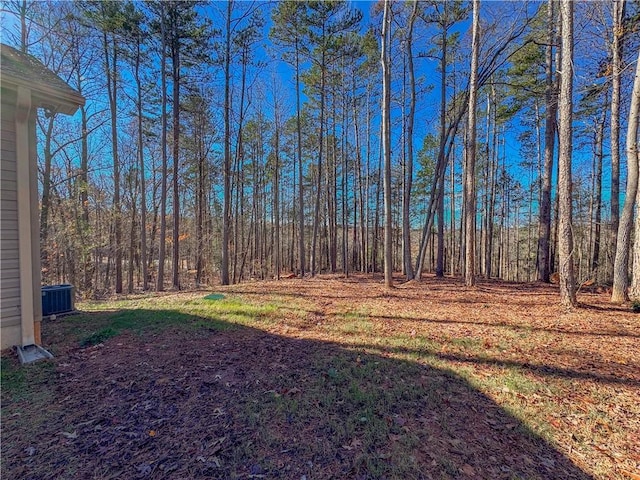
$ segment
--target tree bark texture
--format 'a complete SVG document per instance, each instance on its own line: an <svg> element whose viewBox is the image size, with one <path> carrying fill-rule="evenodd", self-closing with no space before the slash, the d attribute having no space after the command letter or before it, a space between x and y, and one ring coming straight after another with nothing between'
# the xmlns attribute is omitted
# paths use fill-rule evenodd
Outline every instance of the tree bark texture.
<svg viewBox="0 0 640 480"><path fill-rule="evenodd" d="M164 291L164 273L166 250L166 227L167 205L166 199L167 195L168 172L167 153L167 88L165 75L166 65L166 29L164 3L160 3L161 7L161 17L160 21L161 31L161 66L160 70L161 84L161 152L162 160L161 171L160 212L160 222L158 264L158 270L156 282L156 291Z"/></svg>
<svg viewBox="0 0 640 480"><path fill-rule="evenodd" d="M576 305L576 285L574 271L574 252L572 222L572 153L573 147L572 136L573 104L572 100L573 92L573 2L569 0L561 0L561 6L562 37L560 90L559 97L559 166L558 187L559 207L558 230L559 273L561 305L572 307Z"/></svg>
<svg viewBox="0 0 640 480"><path fill-rule="evenodd" d="M616 303L621 303L629 299L629 258L631 237L638 184L639 167L638 162L638 138L640 107L640 52L638 63L637 61L629 114L626 144L627 166L627 178L625 198L618 231L614 270L612 295L611 302ZM637 279L638 275L634 270L634 296L636 293L635 288L638 284ZM636 237L634 255L640 240ZM634 261L634 266L640 265L640 258L637 265Z"/></svg>
<svg viewBox="0 0 640 480"><path fill-rule="evenodd" d="M551 188L553 164L554 159L557 109L557 100L553 77L553 45L555 36L554 29L554 0L549 0L547 11L547 44L545 54L545 126L544 161L541 181L540 206L538 229L537 272L538 280L548 283L550 275L551 206Z"/></svg>
<svg viewBox="0 0 640 480"><path fill-rule="evenodd" d="M231 213L231 129L230 75L231 53L231 17L233 9L233 1L229 0L227 6L225 45L224 72L225 76L224 99L224 148L223 171L223 215L222 238L221 281L222 285L229 285L229 256Z"/></svg>
<svg viewBox="0 0 640 480"><path fill-rule="evenodd" d="M479 10L480 4L479 0L473 0L472 49L469 95L467 154L464 173L465 226L465 286L475 286L475 243L476 221L476 187L475 176L476 154L476 138L477 134L476 117L478 69L479 45Z"/></svg>
<svg viewBox="0 0 640 480"><path fill-rule="evenodd" d="M626 4L626 0L613 0L612 28L613 32L612 47L612 71L611 122L610 139L611 161L611 222L610 235L613 251L616 252L617 237L620 219L620 113L622 58L622 48L623 22Z"/></svg>
<svg viewBox="0 0 640 480"><path fill-rule="evenodd" d="M385 286L389 287L393 287L392 269L393 271L392 246L392 216L391 193L391 154L390 115L391 97L390 92L391 72L389 45L391 37L390 31L391 21L391 9L390 0L384 0L384 8L381 45L381 63L383 75L382 110L382 139L384 162L384 174L383 176L385 224L384 235L384 270Z"/></svg>
<svg viewBox="0 0 640 480"><path fill-rule="evenodd" d="M406 171L404 186L402 218L403 232L403 257L406 279L410 280L414 278L413 264L411 249L411 231L410 216L411 194L413 175L413 133L415 117L416 89L412 46L413 34L413 29L418 10L418 1L414 0L411 14L409 20L407 37L406 38L406 45L409 79L410 101L407 123L407 148Z"/></svg>

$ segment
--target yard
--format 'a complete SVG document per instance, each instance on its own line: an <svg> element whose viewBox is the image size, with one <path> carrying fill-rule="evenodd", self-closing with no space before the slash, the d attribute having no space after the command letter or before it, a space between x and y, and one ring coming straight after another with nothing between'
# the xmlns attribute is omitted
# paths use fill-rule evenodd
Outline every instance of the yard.
<svg viewBox="0 0 640 480"><path fill-rule="evenodd" d="M555 286L487 281L468 289L458 280L427 278L386 291L379 278L322 276L314 278L250 283L214 289L219 295L203 298L212 291L136 295L78 305L82 313L43 323L43 342L56 358L20 368L14 355L2 356L2 478L47 479L193 478L374 479L640 479L640 317L628 308L609 305L607 294L580 292L581 309L566 313L558 305Z"/></svg>

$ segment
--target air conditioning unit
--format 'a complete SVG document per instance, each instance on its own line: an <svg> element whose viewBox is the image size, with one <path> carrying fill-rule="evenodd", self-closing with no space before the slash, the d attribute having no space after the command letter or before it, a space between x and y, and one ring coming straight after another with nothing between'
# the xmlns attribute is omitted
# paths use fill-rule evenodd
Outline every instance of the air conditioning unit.
<svg viewBox="0 0 640 480"><path fill-rule="evenodd" d="M42 313L43 317L73 312L75 310L74 301L74 286L69 284L63 284L59 285L47 286L42 287Z"/></svg>

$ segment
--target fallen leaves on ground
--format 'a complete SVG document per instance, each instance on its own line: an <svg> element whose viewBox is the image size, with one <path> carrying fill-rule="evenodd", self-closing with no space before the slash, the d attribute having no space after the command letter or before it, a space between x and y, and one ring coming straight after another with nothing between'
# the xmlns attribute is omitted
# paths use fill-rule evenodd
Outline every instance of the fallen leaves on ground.
<svg viewBox="0 0 640 480"><path fill-rule="evenodd" d="M458 280L429 278L388 289L371 277L324 276L218 287L225 296L256 304L279 302L280 308L271 321L229 331L169 329L144 336L126 332L95 346L83 348L59 335L64 320L43 324L45 338L56 339L53 374L41 385L47 402L2 393L2 476L9 478L252 478L381 478L585 478L638 480L640 476L640 355L638 351L640 317L608 303L606 295L580 293L581 308L567 312L558 306L557 290L553 286L485 281L469 289ZM172 294L177 307L202 293Z"/></svg>

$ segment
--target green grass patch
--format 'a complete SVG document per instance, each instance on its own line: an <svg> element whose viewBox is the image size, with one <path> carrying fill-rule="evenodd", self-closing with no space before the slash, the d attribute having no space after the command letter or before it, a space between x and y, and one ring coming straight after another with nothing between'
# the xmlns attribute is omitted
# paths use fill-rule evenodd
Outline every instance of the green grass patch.
<svg viewBox="0 0 640 480"><path fill-rule="evenodd" d="M505 386L511 391L525 395L529 395L541 391L543 385L524 374L517 368L513 367L508 370L508 374L504 379Z"/></svg>
<svg viewBox="0 0 640 480"><path fill-rule="evenodd" d="M3 393L9 392L13 393L19 391L24 388L26 375L25 369L21 369L14 359L6 358L2 358L1 360L0 381Z"/></svg>
<svg viewBox="0 0 640 480"><path fill-rule="evenodd" d="M473 337L460 337L451 339L451 344L459 347L463 349L468 349L470 350L479 348L482 344L481 339Z"/></svg>
<svg viewBox="0 0 640 480"><path fill-rule="evenodd" d="M91 334L80 341L81 346L85 347L99 344L119 334L119 332L113 328L108 327L97 332Z"/></svg>
<svg viewBox="0 0 640 480"><path fill-rule="evenodd" d="M59 337L53 340L55 350L55 340L63 341L73 337L83 346L97 345L128 330L139 335L151 332L159 332L168 328L228 330L239 326L258 327L270 324L277 320L278 304L268 303L263 305L250 303L239 299L226 297L215 301L199 298L183 300L169 297L140 298L115 302L88 302L79 306L81 314L57 320Z"/></svg>
<svg viewBox="0 0 640 480"><path fill-rule="evenodd" d="M173 310L128 309L111 312L102 312L91 315L87 314L77 317L70 317L68 326L69 333L76 335L81 345L86 346L96 345L116 336L125 331L129 331L139 334L163 330L170 327L192 328L196 326L203 326L199 323L200 317ZM209 326L215 328L215 323L211 321Z"/></svg>
<svg viewBox="0 0 640 480"><path fill-rule="evenodd" d="M372 333L374 329L374 324L370 321L362 319L356 320L339 321L335 326L334 330L340 333L347 335L368 335Z"/></svg>
<svg viewBox="0 0 640 480"><path fill-rule="evenodd" d="M9 399L14 401L24 399L28 399L35 402L39 400L43 400L49 396L48 390L41 387L46 384L54 377L54 364L49 361L42 361L26 365L21 365L16 357L15 356L1 358L0 382L3 400Z"/></svg>

